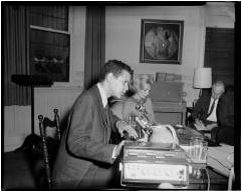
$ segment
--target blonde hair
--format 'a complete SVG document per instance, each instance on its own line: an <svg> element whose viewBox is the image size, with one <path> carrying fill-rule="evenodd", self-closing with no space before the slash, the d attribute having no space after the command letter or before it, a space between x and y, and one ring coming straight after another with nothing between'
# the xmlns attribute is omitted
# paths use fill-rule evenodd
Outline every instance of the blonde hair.
<svg viewBox="0 0 242 192"><path fill-rule="evenodd" d="M144 75L142 75L134 76L133 78L132 85L136 92L140 90L146 89L145 88L146 85L150 85L150 87L153 82L152 77L151 79L149 75L142 74Z"/></svg>

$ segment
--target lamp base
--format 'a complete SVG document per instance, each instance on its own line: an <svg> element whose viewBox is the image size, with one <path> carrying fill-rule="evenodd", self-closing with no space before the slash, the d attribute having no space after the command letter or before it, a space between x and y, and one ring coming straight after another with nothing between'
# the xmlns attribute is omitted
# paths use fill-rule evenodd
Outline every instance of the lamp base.
<svg viewBox="0 0 242 192"><path fill-rule="evenodd" d="M202 95L202 87L199 92L199 97L203 96Z"/></svg>

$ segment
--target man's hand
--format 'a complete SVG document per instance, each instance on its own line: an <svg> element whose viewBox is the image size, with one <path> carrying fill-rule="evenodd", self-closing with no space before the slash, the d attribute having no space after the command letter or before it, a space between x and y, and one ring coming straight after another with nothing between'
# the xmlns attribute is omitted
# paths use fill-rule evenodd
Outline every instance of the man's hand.
<svg viewBox="0 0 242 192"><path fill-rule="evenodd" d="M207 130L211 130L216 127L218 127L217 123L211 123L213 124L209 124L206 126Z"/></svg>
<svg viewBox="0 0 242 192"><path fill-rule="evenodd" d="M138 136L136 132L131 126L132 125L127 124L125 121L119 120L116 124L116 126L122 138L124 135L124 131L126 131L129 135L129 136L134 138L135 140Z"/></svg>
<svg viewBox="0 0 242 192"><path fill-rule="evenodd" d="M213 128L218 126L217 123L208 124L206 127L201 120L196 119L195 122L194 126L195 126L197 130L201 131L202 130L212 130Z"/></svg>
<svg viewBox="0 0 242 192"><path fill-rule="evenodd" d="M118 156L120 153L123 146L125 142L125 140L122 141L115 147L114 152L114 156L115 158L118 157Z"/></svg>
<svg viewBox="0 0 242 192"><path fill-rule="evenodd" d="M202 130L207 130L206 126L205 126L201 120L196 119L195 122L194 126L195 126L197 130L201 131Z"/></svg>

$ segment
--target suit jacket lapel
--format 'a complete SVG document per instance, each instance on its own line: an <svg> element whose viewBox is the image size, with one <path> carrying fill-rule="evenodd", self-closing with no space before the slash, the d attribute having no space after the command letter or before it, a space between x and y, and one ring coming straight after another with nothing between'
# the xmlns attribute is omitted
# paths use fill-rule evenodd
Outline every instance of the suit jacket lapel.
<svg viewBox="0 0 242 192"><path fill-rule="evenodd" d="M206 105L204 102L204 106L206 107L205 113L206 111L206 117L209 112L209 109L212 96L210 96L209 98L208 96L207 103Z"/></svg>
<svg viewBox="0 0 242 192"><path fill-rule="evenodd" d="M100 121L102 125L99 125L103 127L104 141L106 143L108 143L110 138L111 133L111 129L109 124L108 105L106 110L105 107L104 109L102 102L101 96L98 88L97 85L94 87L94 90L95 94L94 94L96 97L96 104L98 108L99 113Z"/></svg>

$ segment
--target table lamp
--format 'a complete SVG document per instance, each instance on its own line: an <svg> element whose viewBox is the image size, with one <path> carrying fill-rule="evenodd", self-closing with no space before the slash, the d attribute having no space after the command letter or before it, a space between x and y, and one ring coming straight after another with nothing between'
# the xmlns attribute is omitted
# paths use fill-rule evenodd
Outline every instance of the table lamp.
<svg viewBox="0 0 242 192"><path fill-rule="evenodd" d="M202 94L202 89L209 88L213 87L212 86L212 69L210 68L196 68L195 70L193 84L194 88L198 88L200 89L199 96L199 98Z"/></svg>

